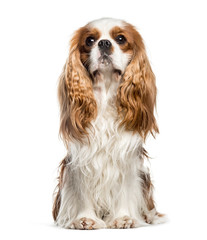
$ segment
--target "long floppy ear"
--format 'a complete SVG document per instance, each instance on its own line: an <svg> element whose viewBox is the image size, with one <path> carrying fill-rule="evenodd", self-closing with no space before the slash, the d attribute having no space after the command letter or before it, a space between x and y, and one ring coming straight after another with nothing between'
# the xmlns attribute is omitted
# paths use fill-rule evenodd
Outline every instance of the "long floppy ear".
<svg viewBox="0 0 207 240"><path fill-rule="evenodd" d="M90 125L91 120L95 118L97 113L97 107L95 99L93 94L92 83L89 75L87 71L83 65L80 59L79 42L85 28L81 28L81 29L77 31L71 41L70 53L65 65L62 73L59 80L58 92L58 96L60 105L60 134L64 141L66 145L72 139L76 139L82 141L85 135L87 137L87 129Z"/></svg>
<svg viewBox="0 0 207 240"><path fill-rule="evenodd" d="M137 132L145 139L149 131L154 137L154 133L159 133L154 114L154 110L156 102L156 92L155 77L153 73L148 59L146 53L144 44L140 34L136 31L134 27L130 26L130 32L133 36L133 56L131 61L127 67L123 77L123 80L118 90L117 99L117 106L118 112L122 118L121 124L125 126L127 130Z"/></svg>

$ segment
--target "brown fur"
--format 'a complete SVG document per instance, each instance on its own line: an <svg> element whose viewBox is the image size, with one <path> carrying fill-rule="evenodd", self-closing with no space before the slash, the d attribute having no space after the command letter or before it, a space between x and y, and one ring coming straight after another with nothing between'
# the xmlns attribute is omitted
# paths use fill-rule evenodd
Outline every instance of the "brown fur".
<svg viewBox="0 0 207 240"><path fill-rule="evenodd" d="M131 38L130 33L129 33L124 29L121 28L117 26L118 27L114 27L110 32L111 37L115 40L118 35L122 35L128 40L123 44L119 45L122 51L128 54L132 54L133 52L133 43L131 42Z"/></svg>
<svg viewBox="0 0 207 240"><path fill-rule="evenodd" d="M149 211L155 208L155 206L153 198L153 185L151 181L150 173L147 173L147 174L143 172L141 172L140 176L142 180L142 185L144 198L148 209Z"/></svg>
<svg viewBox="0 0 207 240"><path fill-rule="evenodd" d="M58 180L58 184L56 188L56 191L54 193L55 198L54 199L53 207L52 212L54 220L56 220L59 212L61 201L61 191L63 187L64 183L64 174L66 165L69 160L68 161L68 156L66 156L61 162L59 166L60 171L59 174Z"/></svg>
<svg viewBox="0 0 207 240"><path fill-rule="evenodd" d="M151 180L150 172L148 171L147 173L143 171L140 171L139 177L141 178L142 182L141 181L142 186L143 196L148 210L150 211L156 208L153 195L154 188L153 184ZM141 159L144 163L144 160L149 158L147 151L143 148L141 150ZM148 224L152 223L152 218L149 218L145 212L142 213L143 217ZM159 217L164 217L165 215L166 214L162 214L156 211L155 210L155 215L157 215Z"/></svg>
<svg viewBox="0 0 207 240"><path fill-rule="evenodd" d="M60 106L60 133L66 145L73 138L82 141L83 137L88 134L86 128L90 126L91 120L95 118L97 113L97 107L93 92L92 86L92 82L90 78L89 74L86 69L81 62L79 45L79 41L86 32L86 28L82 28L77 31L71 41L70 54L59 80L58 94Z"/></svg>
<svg viewBox="0 0 207 240"><path fill-rule="evenodd" d="M94 28L92 29L87 28L89 27L84 27L83 30L79 44L80 58L83 65L88 69L89 65L89 59L90 53L92 46L90 47L86 45L85 41L89 36L94 38L96 42L100 37L100 34L98 30Z"/></svg>
<svg viewBox="0 0 207 240"><path fill-rule="evenodd" d="M153 198L153 190L154 188L151 179L149 170L148 172L141 171L139 177L141 178L142 182L141 181L142 185L143 195L148 209L149 211L156 207L155 206ZM145 163L143 162L149 159L149 157L147 151L142 147L140 150L140 156L142 163L143 164Z"/></svg>
<svg viewBox="0 0 207 240"><path fill-rule="evenodd" d="M127 130L137 132L145 139L149 132L154 133L158 132L158 129L154 115L154 109L156 101L156 94L155 77L153 73L147 57L143 41L139 33L129 24L125 29L125 30L129 37L128 38L129 44L133 46L133 55L131 61L127 67L125 72L123 78L122 82L119 87L117 97L117 106L118 112L122 120L121 124L125 126Z"/></svg>

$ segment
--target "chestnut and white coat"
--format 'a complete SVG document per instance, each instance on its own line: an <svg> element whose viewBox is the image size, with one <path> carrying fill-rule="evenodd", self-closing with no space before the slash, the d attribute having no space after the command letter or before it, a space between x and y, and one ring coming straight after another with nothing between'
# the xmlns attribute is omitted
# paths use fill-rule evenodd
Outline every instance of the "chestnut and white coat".
<svg viewBox="0 0 207 240"><path fill-rule="evenodd" d="M92 22L76 31L71 41L70 53L60 77L58 93L60 105L60 133L68 151L67 155L60 164L60 175L53 207L53 216L57 225L67 228L84 229L113 228L131 228L153 223L159 223L164 221L164 216L156 211L153 196L153 190L149 170L145 165L147 153L143 147L143 142L149 133L154 135L158 130L154 114L154 110L156 99L156 93L155 78L150 66L142 39L140 35L133 26L121 20L104 18Z"/></svg>

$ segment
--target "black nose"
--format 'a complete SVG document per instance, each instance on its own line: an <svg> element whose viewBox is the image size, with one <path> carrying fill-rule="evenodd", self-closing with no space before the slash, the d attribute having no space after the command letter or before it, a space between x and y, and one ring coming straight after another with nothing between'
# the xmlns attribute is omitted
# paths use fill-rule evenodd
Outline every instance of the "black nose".
<svg viewBox="0 0 207 240"><path fill-rule="evenodd" d="M112 46L111 42L108 40L100 40L98 43L99 49L105 52L106 51L110 50L111 46Z"/></svg>

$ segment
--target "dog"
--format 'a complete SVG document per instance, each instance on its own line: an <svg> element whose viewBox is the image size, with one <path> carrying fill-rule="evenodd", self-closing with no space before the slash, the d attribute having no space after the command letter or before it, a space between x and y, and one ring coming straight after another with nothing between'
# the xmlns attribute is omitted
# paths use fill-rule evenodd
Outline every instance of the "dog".
<svg viewBox="0 0 207 240"><path fill-rule="evenodd" d="M164 222L165 216L157 212L153 198L153 188L149 169L145 163L149 157L143 146L144 141L149 134L155 135L159 131L154 114L154 110L156 102L156 89L155 76L150 65L142 38L134 26L122 20L105 18L93 21L76 31L70 43L70 52L59 80L58 93L60 108L60 134L67 149L67 154L60 164L59 182L55 194L53 209L53 216L57 225L65 228L76 229L123 228L133 228L149 224L154 224Z"/></svg>

